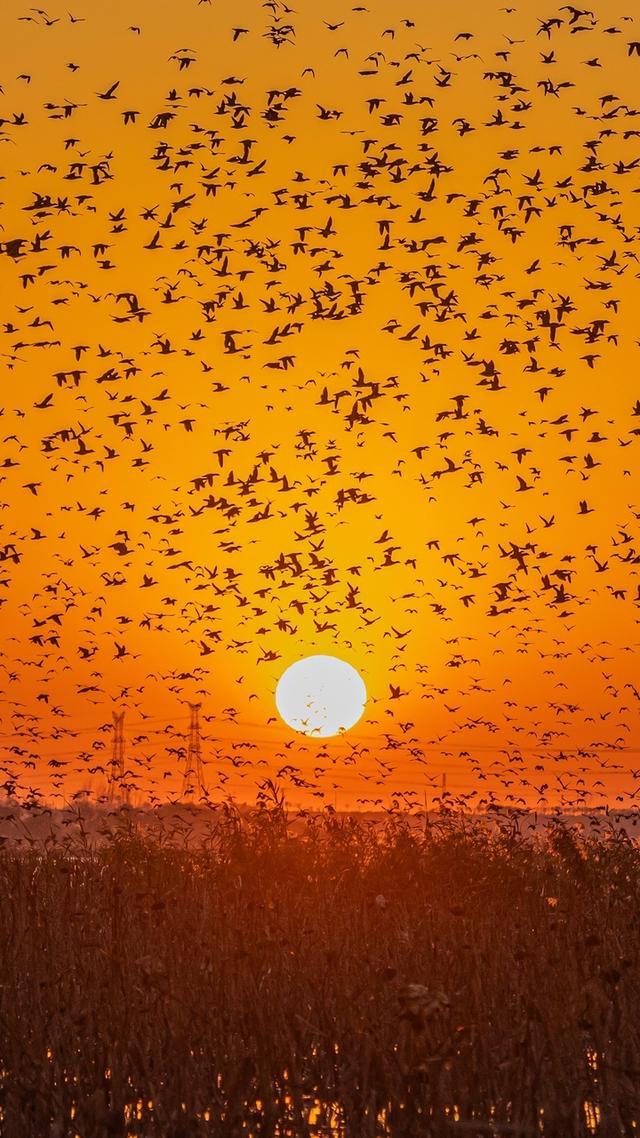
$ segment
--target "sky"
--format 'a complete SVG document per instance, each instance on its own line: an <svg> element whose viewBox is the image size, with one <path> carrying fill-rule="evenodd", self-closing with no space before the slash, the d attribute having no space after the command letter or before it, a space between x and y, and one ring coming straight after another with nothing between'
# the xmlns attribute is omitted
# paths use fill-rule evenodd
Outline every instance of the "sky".
<svg viewBox="0 0 640 1138"><path fill-rule="evenodd" d="M640 764L638 246L640 30L630 6L447 4L316 5L129 2L41 9L6 0L0 13L0 572L2 769L7 787L61 797L85 788L103 794L111 754L113 713L124 711L127 780L140 800L180 792L191 703L200 703L207 792L249 800L266 777L306 804L429 801L446 787L461 803L634 803ZM291 662L316 654L336 655L358 669L369 693L365 713L353 731L333 741L304 739L281 723L274 704L277 681Z"/></svg>

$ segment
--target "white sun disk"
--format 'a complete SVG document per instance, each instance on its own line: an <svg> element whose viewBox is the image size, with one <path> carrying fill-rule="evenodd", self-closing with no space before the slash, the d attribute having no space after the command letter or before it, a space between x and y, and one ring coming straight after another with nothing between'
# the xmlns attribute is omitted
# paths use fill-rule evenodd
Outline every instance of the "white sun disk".
<svg viewBox="0 0 640 1138"><path fill-rule="evenodd" d="M284 722L293 729L309 736L321 737L333 736L350 729L361 718L366 702L366 690L364 682L355 668L339 658L325 655L313 655L296 662L286 669L278 683L275 696L277 709Z"/></svg>

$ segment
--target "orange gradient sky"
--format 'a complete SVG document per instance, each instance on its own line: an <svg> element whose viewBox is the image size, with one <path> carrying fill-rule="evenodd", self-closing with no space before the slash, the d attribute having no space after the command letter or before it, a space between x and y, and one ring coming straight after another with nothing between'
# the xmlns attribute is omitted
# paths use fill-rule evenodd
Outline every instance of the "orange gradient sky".
<svg viewBox="0 0 640 1138"><path fill-rule="evenodd" d="M188 700L203 703L203 751L212 793L252 798L257 780L277 774L294 800L356 802L405 789L436 794L444 770L453 791L515 802L633 800L640 743L640 535L638 332L638 22L623 8L453 3L428 14L421 4L314 5L121 2L37 11L8 0L0 14L0 287L1 435L0 592L3 645L0 725L6 780L49 791L103 785L113 710L125 709L127 755L137 793L165 795L180 786ZM355 731L335 742L301 741L277 719L273 695L279 676L294 660L317 652L338 655L361 671L370 698Z"/></svg>

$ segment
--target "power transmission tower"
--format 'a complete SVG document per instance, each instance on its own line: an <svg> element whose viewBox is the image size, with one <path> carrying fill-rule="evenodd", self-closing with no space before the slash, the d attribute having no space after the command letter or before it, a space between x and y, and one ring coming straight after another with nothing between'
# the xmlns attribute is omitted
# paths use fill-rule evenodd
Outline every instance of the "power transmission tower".
<svg viewBox="0 0 640 1138"><path fill-rule="evenodd" d="M184 773L182 794L183 798L192 796L197 792L199 796L205 793L204 779L202 761L200 731L200 721L199 716L201 707L200 703L194 704L190 703L190 720L188 749L185 769Z"/></svg>
<svg viewBox="0 0 640 1138"><path fill-rule="evenodd" d="M113 714L113 726L112 757L108 777L108 798L111 802L116 797L126 801L128 796L124 786L125 767L124 756L124 721L125 711Z"/></svg>

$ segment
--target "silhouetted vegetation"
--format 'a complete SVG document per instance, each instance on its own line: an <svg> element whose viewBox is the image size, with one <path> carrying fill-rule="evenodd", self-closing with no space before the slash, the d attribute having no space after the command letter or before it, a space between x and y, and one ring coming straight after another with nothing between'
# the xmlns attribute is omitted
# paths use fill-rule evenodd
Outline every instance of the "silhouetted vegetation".
<svg viewBox="0 0 640 1138"><path fill-rule="evenodd" d="M0 856L0 1103L3 1138L115 1135L350 1135L541 1134L556 1136L631 1134L640 1123L640 980L636 923L640 902L640 852L624 835L588 836L557 823L542 836L525 838L507 820L497 826L444 815L425 827L393 813L379 825L327 813L292 821L277 802L241 816L231 808L216 812L206 841L191 849L188 832L139 836L130 822L99 847L87 839L19 851L6 845Z"/></svg>

